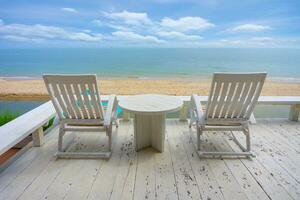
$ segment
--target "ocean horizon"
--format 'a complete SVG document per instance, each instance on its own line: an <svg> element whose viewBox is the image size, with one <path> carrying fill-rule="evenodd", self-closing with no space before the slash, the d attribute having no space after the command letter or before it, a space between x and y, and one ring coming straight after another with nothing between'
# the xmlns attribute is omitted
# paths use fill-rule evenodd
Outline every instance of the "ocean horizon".
<svg viewBox="0 0 300 200"><path fill-rule="evenodd" d="M254 48L94 48L42 48L40 49L32 48L26 49L0 49L0 78L23 79L37 79L41 78L42 74L50 73L69 74L95 74L102 78L125 78L148 79L183 79L204 80L209 79L214 72L267 72L269 80L293 82L300 82L300 49L290 49L274 48L270 49Z"/></svg>

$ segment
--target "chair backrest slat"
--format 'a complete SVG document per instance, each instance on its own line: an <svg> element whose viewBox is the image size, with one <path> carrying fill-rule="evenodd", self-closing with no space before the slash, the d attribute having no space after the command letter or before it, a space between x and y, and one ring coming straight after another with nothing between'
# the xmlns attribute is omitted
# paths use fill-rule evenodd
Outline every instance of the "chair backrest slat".
<svg viewBox="0 0 300 200"><path fill-rule="evenodd" d="M251 82L252 81L246 81L241 84L243 84L242 89L236 103L235 108L232 114L234 116L236 116L236 118L239 118L239 114L240 114L242 109L244 105L245 100L247 97L248 92L249 94L249 89Z"/></svg>
<svg viewBox="0 0 300 200"><path fill-rule="evenodd" d="M234 94L236 90L236 86L235 84L229 83L229 84L228 88L229 87L228 91L229 89L227 96L226 94L226 99L224 103L222 112L220 116L227 116L228 114L228 112L231 106L232 106L232 102L234 95L232 94Z"/></svg>
<svg viewBox="0 0 300 200"><path fill-rule="evenodd" d="M208 100L206 112L206 119L209 120L219 119L242 120L248 120L252 112L260 94L266 77L266 73L247 73L241 74L219 73L214 73L213 80L211 86L211 91Z"/></svg>
<svg viewBox="0 0 300 200"><path fill-rule="evenodd" d="M75 93L72 87L74 85L68 84L66 86L67 93L70 94L69 96L71 103L71 105L73 109L77 119L82 119L83 117L83 116L79 109L77 105L79 105L76 102L75 96L74 92Z"/></svg>
<svg viewBox="0 0 300 200"><path fill-rule="evenodd" d="M233 118L234 110L235 112L238 101L240 97L240 95L244 85L243 82L237 82L232 84L236 86L236 88L235 93L234 93L232 101L230 105L230 107L227 114L228 118Z"/></svg>
<svg viewBox="0 0 300 200"><path fill-rule="evenodd" d="M101 102L99 95L99 93L94 89L94 85L89 83L88 82L88 86L90 90L91 94L95 94L93 95L91 95L92 101L95 102ZM98 118L102 117L100 115L100 113L103 113L103 110L100 108L102 108L99 104L95 104L94 106L93 104L94 111L97 118Z"/></svg>
<svg viewBox="0 0 300 200"><path fill-rule="evenodd" d="M103 110L101 105L101 101L98 93L97 84L97 80L95 75L44 75L43 77L49 94L60 119L98 119L103 120Z"/></svg>
<svg viewBox="0 0 300 200"><path fill-rule="evenodd" d="M257 88L259 84L259 82L252 82L251 87L249 90L250 90L248 95L249 97L254 96L256 91L257 91ZM245 106L242 108L240 115L243 116L245 116L246 112L248 108ZM247 100L245 102L246 105L249 105L252 100L251 98L247 98Z"/></svg>
<svg viewBox="0 0 300 200"><path fill-rule="evenodd" d="M67 95L67 92L63 84L59 84L57 85L59 89L61 94L62 94L62 98L65 103L66 106L67 104L66 108L68 112L68 113L71 117L69 118L76 118L76 116L74 110L72 106L72 103L70 102L69 95Z"/></svg>
<svg viewBox="0 0 300 200"><path fill-rule="evenodd" d="M65 105L65 101L64 103L62 96L60 94L59 88L58 84L54 83L55 84L51 85L52 91L53 93L56 97L56 101L55 101L59 106L62 113L62 115L66 115L68 114L67 105Z"/></svg>
<svg viewBox="0 0 300 200"><path fill-rule="evenodd" d="M82 112L83 116L84 119L88 119L88 117L87 110L86 110L84 102L82 98L82 94L79 84L75 83L76 84L72 84L74 89L77 105Z"/></svg>
<svg viewBox="0 0 300 200"><path fill-rule="evenodd" d="M85 84L79 84L79 85L83 99L84 105L83 107L85 108L89 118L94 120L95 116L91 107L91 105L92 101L90 101L89 96L90 96L90 92L85 86Z"/></svg>
<svg viewBox="0 0 300 200"><path fill-rule="evenodd" d="M219 99L219 103L217 105L215 113L215 117L218 118L219 118L220 114L221 114L224 107L225 100L229 87L228 88L229 84L230 83L226 82L224 83L223 83L222 87L222 91L220 92L221 94Z"/></svg>
<svg viewBox="0 0 300 200"><path fill-rule="evenodd" d="M210 106L208 106L208 108L209 112L207 113L210 113L209 117L213 118L214 117L215 109L217 104L218 98L218 96L214 94L218 94L220 92L221 86L221 82L215 81L217 82L213 82L213 86L212 95L210 95L209 102L210 102Z"/></svg>
<svg viewBox="0 0 300 200"><path fill-rule="evenodd" d="M262 89L264 82L258 82L257 87L256 85L256 90L255 90L251 100L251 102L255 102L255 103L250 103L248 107L247 109L246 107L246 111L244 115L246 117L249 119L253 111L255 105L256 105L256 101L257 102L259 97L262 90Z"/></svg>

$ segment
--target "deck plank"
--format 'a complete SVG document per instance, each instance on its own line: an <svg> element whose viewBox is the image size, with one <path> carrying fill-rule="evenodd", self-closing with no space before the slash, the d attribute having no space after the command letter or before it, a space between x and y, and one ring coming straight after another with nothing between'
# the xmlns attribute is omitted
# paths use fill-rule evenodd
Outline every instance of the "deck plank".
<svg viewBox="0 0 300 200"><path fill-rule="evenodd" d="M243 160L248 159L246 158L241 158L239 159L223 159L226 164L226 165L230 170L233 175L246 195L248 199L256 200L257 199L265 199L263 200L269 199L269 197L265 192L257 183L257 182L252 175L244 165L242 161ZM229 146L227 142L229 138L229 137L225 135L222 133L214 135L214 137L210 136L208 137L212 142L216 148L217 150L222 149L227 149L227 151L232 151L231 147ZM255 162L254 158L252 161Z"/></svg>
<svg viewBox="0 0 300 200"><path fill-rule="evenodd" d="M178 129L175 122L171 122L170 124L168 138L168 143L171 154L171 160L172 158L177 187L178 195L179 199L201 199L201 195L200 192L195 176L194 172L192 168L188 159L188 156L181 141L179 136Z"/></svg>
<svg viewBox="0 0 300 200"><path fill-rule="evenodd" d="M199 189L202 199L207 200L205 199L212 200L225 199L220 188L220 186L216 180L216 178L209 164L209 161L205 159L201 160L199 160L199 158L197 154L195 145L193 145L193 139L196 140L193 133L193 129L188 129L187 124L183 122L178 122L178 129L181 132L179 136L181 139L188 156L189 161L190 159L191 166L194 172Z"/></svg>
<svg viewBox="0 0 300 200"><path fill-rule="evenodd" d="M30 187L27 188L19 198L22 199L29 199L27 200L34 199L41 199L48 188L55 180L60 174L62 169L68 164L68 161L63 159L61 160L55 160L53 157L53 161L49 163L38 177L31 183ZM66 141L70 140L71 138L70 137L66 137ZM50 136L57 138L57 134L55 132L54 136Z"/></svg>
<svg viewBox="0 0 300 200"><path fill-rule="evenodd" d="M276 135L279 134L280 136L278 137L283 138L284 138L284 141L290 145L295 151L299 152L300 150L300 130L297 129L296 122L292 123L288 121L277 121L265 120L260 124L267 128L271 128L267 126L271 126L274 134Z"/></svg>
<svg viewBox="0 0 300 200"><path fill-rule="evenodd" d="M48 164L54 161L54 157L53 156L56 150L56 144L55 140L50 140L49 143L45 144L45 148L41 148L36 152L36 156L28 165L24 170L15 177L5 189L1 191L1 194L0 199L15 199L17 198L24 193L24 192L41 173L43 172L44 168L46 168ZM38 147L35 147L31 149L34 149ZM5 174L6 172L7 171L2 172Z"/></svg>
<svg viewBox="0 0 300 200"><path fill-rule="evenodd" d="M152 149L148 148L136 153L134 148L133 129L133 121L121 122L112 156L109 160L98 159L55 159L54 154L57 149L57 137L58 131L57 127L52 130L46 138L46 142L42 147L30 149L19 158L0 174L0 199L114 199L198 199L260 199L265 200L300 199L300 157L299 153L300 129L300 123L283 120L258 120L257 124L250 127L251 134L252 148L257 157L252 159L199 159L196 153L195 143L195 128L190 132L187 123L168 119L166 127L165 153L159 153ZM206 134L204 147L209 149L227 151L237 150L237 146L228 137L228 132L217 134ZM77 134L74 143L70 146L70 150L86 151L91 150L95 151L100 148L105 148L104 136L99 136L100 140L96 139L92 136Z"/></svg>
<svg viewBox="0 0 300 200"><path fill-rule="evenodd" d="M132 123L125 123L124 126L128 126L128 131L126 134L126 136L121 148L123 148L120 150L124 151L124 153L121 158L120 164L117 172L117 176L112 191L111 198L109 199L116 200L122 199L126 200L133 199L135 180L137 164L137 155L135 151L133 140L133 128Z"/></svg>
<svg viewBox="0 0 300 200"><path fill-rule="evenodd" d="M94 175L98 172L103 160L91 159L84 160L78 159L59 159L54 162L65 162L67 163L62 169L59 174L55 179L49 186L43 195L43 199L74 199L72 195L76 195L76 199L82 199L86 197L90 189ZM98 143L101 143L97 146L101 146L105 144L104 137L100 138L102 139L97 138L97 140L91 139L97 136L92 134L90 140L87 136L89 135L82 136L77 133L73 144L69 147L67 151L73 151L75 150L84 152L93 150Z"/></svg>
<svg viewBox="0 0 300 200"><path fill-rule="evenodd" d="M121 125L118 129L116 134L117 138L115 143L113 147L113 152L114 152L109 160L103 160L103 163L100 169L99 168L99 173L96 174L95 179L88 195L88 199L110 199L112 194L113 188L117 175L118 169L120 165L122 155L123 157L124 155L124 151L122 151L122 145L125 139L128 132L128 126L124 126L122 123Z"/></svg>
<svg viewBox="0 0 300 200"><path fill-rule="evenodd" d="M294 154L290 154L291 156L295 156L299 158L300 158L300 150L299 148L300 146L296 138L294 137L286 138L279 132L282 131L279 126L270 126L267 124L262 124L258 127L257 128L265 130L269 130L265 132L261 135L269 138L273 136L273 139L275 135L276 140L272 140L276 142L275 144L280 143L282 148L282 150L286 150L293 153ZM294 130L292 130L288 133L294 132ZM284 134L288 137L290 135L286 134Z"/></svg>
<svg viewBox="0 0 300 200"><path fill-rule="evenodd" d="M173 200L178 199L178 196L176 184L174 173L174 169L170 151L169 146L165 145L165 151L162 153L155 153L154 158L155 166L156 188L156 198L159 199L166 199ZM168 140L169 134L172 134L172 129L171 131L170 126L166 126L166 144L168 143Z"/></svg>
<svg viewBox="0 0 300 200"><path fill-rule="evenodd" d="M291 196L295 199L297 199L300 195L300 185L298 181L290 174L294 174L288 172L285 167L272 156L274 151L271 146L264 146L264 148L261 148L256 145L253 145L253 150L256 154L257 155L255 159L258 162L277 180L289 194ZM254 143L258 143L257 142L256 138L260 135L261 135L258 131L256 135L252 137ZM265 148L269 149L267 150L269 151L265 151ZM271 152L273 153L268 153Z"/></svg>
<svg viewBox="0 0 300 200"><path fill-rule="evenodd" d="M283 145L279 138L273 139L275 138L273 134L268 134L267 136L266 130L268 129L262 129L264 128L258 126L254 126L250 128L252 132L256 132L258 133L254 135L253 134L252 139L257 142L254 143L260 145L260 153L266 152L264 153L266 153L277 162L280 166L288 171L290 175L296 179L296 180L300 180L300 154L290 148L287 149L287 146Z"/></svg>
<svg viewBox="0 0 300 200"><path fill-rule="evenodd" d="M31 148L31 149L20 157L13 163L4 171L0 174L0 193L19 175L27 168L29 167L31 162L32 162L36 159L40 152L44 150L40 148ZM52 142L55 142L55 134L50 134L45 137L46 138L47 142L44 147L48 147L47 146L52 144ZM56 127L51 131L53 132L57 132L57 127Z"/></svg>
<svg viewBox="0 0 300 200"><path fill-rule="evenodd" d="M96 178L96 177L99 172L105 161L102 159L87 159L84 163L83 167L78 171L76 176L75 177L72 181L71 186L66 194L64 198L65 200L82 199L86 199ZM96 137L95 133L89 133L92 137L85 139L83 145L87 145L80 149L83 151L83 149L88 152L92 151L96 152L97 151L101 151L107 149L108 149L108 137L106 137L105 133L102 133L101 139L100 137ZM89 137L88 133L86 136L84 137ZM113 131L113 135L114 133L116 131Z"/></svg>
<svg viewBox="0 0 300 200"><path fill-rule="evenodd" d="M137 153L138 162L137 167L135 187L134 194L134 199L138 200L147 199L155 199L156 188L155 177L155 170L154 153L156 153L155 149L147 148Z"/></svg>
<svg viewBox="0 0 300 200"><path fill-rule="evenodd" d="M224 195L225 199L248 199L246 192L243 187L244 186L240 185L236 178L230 169L227 165L227 160L225 159L216 159L218 158L209 160L209 164L214 174L219 185L223 195ZM208 134L203 134L203 143L202 141L203 148L208 150L209 151L229 151L229 149L223 146L218 146L218 142L216 141L211 140L212 138L217 136L218 134L219 133L211 132L206 133ZM209 136L213 135L213 137Z"/></svg>
<svg viewBox="0 0 300 200"><path fill-rule="evenodd" d="M260 152L264 152L262 148L257 148L257 144L256 142L258 141L253 141L253 137L252 136L252 140L255 145L251 145L253 150L256 155L256 157L251 160L247 159L241 159L241 161L255 179L256 181L262 188L270 198L275 200L286 199L293 199L289 192L286 189L285 183L280 180L281 179L275 178L281 174L274 174L269 171L269 167L267 164L267 166L260 162ZM238 151L239 149L235 143L231 140L227 140L227 142L234 151ZM241 139L241 137L237 136L237 138ZM269 155L268 159L272 159ZM277 164L275 163L275 165L279 165ZM260 133L255 133L258 134Z"/></svg>

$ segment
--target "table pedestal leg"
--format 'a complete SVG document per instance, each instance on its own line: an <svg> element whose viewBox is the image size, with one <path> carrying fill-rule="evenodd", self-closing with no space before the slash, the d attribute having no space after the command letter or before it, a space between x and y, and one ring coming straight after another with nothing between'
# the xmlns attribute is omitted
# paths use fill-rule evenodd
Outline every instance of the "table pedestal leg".
<svg viewBox="0 0 300 200"><path fill-rule="evenodd" d="M161 152L165 151L164 150L165 134L165 114L153 115L152 115L135 114L134 123L135 142L137 151L144 148L152 146L155 149Z"/></svg>

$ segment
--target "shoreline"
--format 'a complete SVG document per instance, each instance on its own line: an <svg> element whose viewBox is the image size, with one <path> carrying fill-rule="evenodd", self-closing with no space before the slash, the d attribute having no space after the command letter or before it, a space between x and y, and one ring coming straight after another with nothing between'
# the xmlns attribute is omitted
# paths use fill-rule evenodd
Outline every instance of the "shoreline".
<svg viewBox="0 0 300 200"><path fill-rule="evenodd" d="M210 88L211 80L185 80L163 79L146 79L126 78L112 79L106 78L108 79L98 79L98 85L100 88L100 94L105 95L113 94L120 95L129 95L149 93L154 93L179 96L189 96L193 94L203 95L207 96ZM0 78L0 100L5 100L20 101L24 100L33 101L40 101L49 100L49 99L43 80L39 79L25 79L20 80ZM284 82L269 80L267 80L262 91L262 95L271 96L300 96L300 83L296 82Z"/></svg>
<svg viewBox="0 0 300 200"><path fill-rule="evenodd" d="M116 76L111 75L107 75L107 76L103 75L101 76L97 75L98 80L165 80L174 81L195 82L204 82L211 81L212 77L204 76L192 76L188 75L184 76L182 75L174 76L176 75L164 76L139 76L135 75L129 76L120 76L116 75ZM291 77L267 77L267 81L271 82L290 83L300 83L300 76L299 78ZM11 80L15 81L30 80L43 80L41 76L0 76L0 80Z"/></svg>

